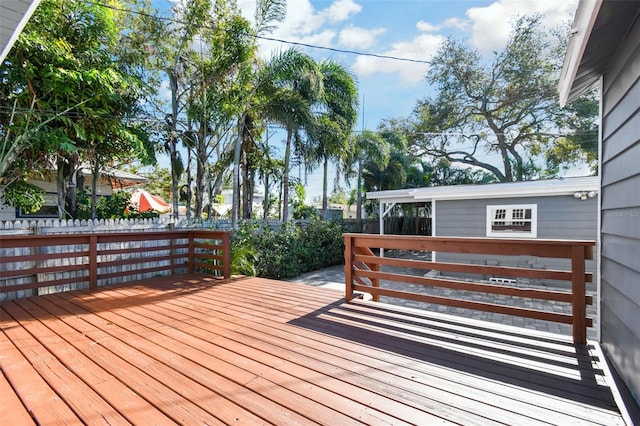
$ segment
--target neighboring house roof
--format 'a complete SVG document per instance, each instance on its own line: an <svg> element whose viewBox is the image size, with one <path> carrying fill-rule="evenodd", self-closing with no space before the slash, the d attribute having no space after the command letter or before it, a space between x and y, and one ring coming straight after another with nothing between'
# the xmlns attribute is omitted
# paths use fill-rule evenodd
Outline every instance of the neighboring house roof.
<svg viewBox="0 0 640 426"><path fill-rule="evenodd" d="M599 176L568 178L529 181L470 185L458 185L369 192L366 195L367 199L377 199L386 203L401 203L424 202L438 200L451 200L474 199L530 197L537 196L573 195L577 193L588 192L597 193L599 185Z"/></svg>
<svg viewBox="0 0 640 426"><path fill-rule="evenodd" d="M112 188L125 188L146 183L149 180L145 177L106 166L100 169L100 175L110 180ZM80 170L83 175L88 176L93 175L89 166L83 166Z"/></svg>
<svg viewBox="0 0 640 426"><path fill-rule="evenodd" d="M0 4L0 63L5 59L8 53L41 0L3 0Z"/></svg>
<svg viewBox="0 0 640 426"><path fill-rule="evenodd" d="M589 91L599 80L617 49L620 43L624 39L632 24L638 17L640 13L640 1L592 0L581 0L577 8L564 62L559 81L560 104L563 106Z"/></svg>

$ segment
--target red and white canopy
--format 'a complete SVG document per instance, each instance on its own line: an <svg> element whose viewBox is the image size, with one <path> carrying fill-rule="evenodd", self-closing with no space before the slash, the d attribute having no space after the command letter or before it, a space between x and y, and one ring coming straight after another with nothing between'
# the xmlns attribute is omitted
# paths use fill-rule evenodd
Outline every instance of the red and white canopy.
<svg viewBox="0 0 640 426"><path fill-rule="evenodd" d="M166 202L160 197L152 194L143 189L137 189L132 192L131 199L132 204L137 207L138 211L142 212L149 211L155 211L159 213L165 213L171 210L171 205Z"/></svg>

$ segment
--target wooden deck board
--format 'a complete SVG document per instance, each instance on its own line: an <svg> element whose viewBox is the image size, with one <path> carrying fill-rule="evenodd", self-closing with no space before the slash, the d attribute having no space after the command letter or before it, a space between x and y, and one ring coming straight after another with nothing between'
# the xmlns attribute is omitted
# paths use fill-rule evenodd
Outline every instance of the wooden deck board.
<svg viewBox="0 0 640 426"><path fill-rule="evenodd" d="M316 349L320 342L312 339L305 339L305 330L297 330L293 333L278 328L268 317L268 311L263 315L257 323L250 327L242 326L243 334L251 333L250 339L258 338L265 343L286 345L297 351L300 357L313 356L326 362L332 360L334 365L364 374L370 373L375 380L388 385L400 386L399 379L403 378L411 381L403 391L414 392L416 387L416 382L433 388L438 379L433 373L416 375L416 371L403 366L406 360L399 357L390 365L388 356L384 357L386 362L380 362L376 359L359 354L357 346L350 350L345 349L348 345L344 341L340 341L328 351ZM463 400L458 404L473 412L478 412L477 407L473 407L474 397L474 389L469 382L474 378L469 376L459 379L466 384L458 386L450 381L449 374L447 378L442 380L441 388L445 394L444 400L455 406L457 397ZM506 407L521 414L527 411L531 401L531 392L523 393L522 402L518 404L510 390L509 397L501 397L494 393L490 404L495 407L501 407L501 402L510 402ZM209 321L216 321L216 317L226 322L228 317L214 315L208 310L207 314L213 316ZM487 383L480 380L476 386L477 390L485 388ZM486 394L476 392L475 401L481 400ZM255 315L259 315L254 304L251 309ZM278 339L288 339L283 343L278 343ZM510 421L514 422L517 416L512 416ZM562 417L564 413L553 413ZM330 343L325 340L323 347ZM389 394L389 389L385 389L385 393ZM232 300L230 296L224 300ZM399 395L407 396L404 392ZM209 304L216 303L209 300ZM386 371L391 370L393 375Z"/></svg>
<svg viewBox="0 0 640 426"><path fill-rule="evenodd" d="M530 392L525 392L523 399L523 404L530 404L532 396ZM253 314L257 315L256 306L261 302L255 301L251 306L251 310ZM347 355L345 359L352 359L358 356L358 352L355 351L348 355ZM263 326L263 329L259 332L264 333L268 333L268 328L275 329L272 325L267 326ZM428 381L424 382L432 387L433 375L430 375ZM331 354L341 349L338 347L334 347L331 352L324 356L325 358ZM468 395L469 389L465 385L463 395ZM494 393L491 397L491 403L496 405L495 397ZM562 417L564 413L559 413L555 412L557 413L552 413L553 416L558 416ZM481 380L479 387L486 386L486 382ZM262 322L268 321L268 318L266 316L259 321ZM303 351L307 356L310 350L309 348L308 348ZM229 297L224 299L226 304L230 300L231 294ZM266 340L266 334L262 334L261 340ZM362 360L367 364L371 364L371 361ZM392 368L393 372L397 370L397 365ZM296 331L298 337L302 334L300 331ZM345 346L344 340L338 344L344 346ZM390 368L388 366L384 366L380 369ZM514 389L509 389L508 392L512 393ZM380 380L380 376L376 376L376 380ZM468 377L461 380L468 381L469 379ZM508 407L511 409L513 404L512 402ZM265 301L265 297L261 297L261 300ZM268 302L269 304L277 302L273 301L272 302ZM398 360L399 363L403 362L402 360ZM243 327L243 329L247 330L247 327ZM587 414L587 416L592 416L592 414ZM328 342L325 341L324 347ZM393 382L397 383L397 379ZM509 398L513 398L511 394ZM576 411L581 412L581 409ZM267 316L269 311L267 310ZM467 402L467 406L470 404ZM415 371L412 372L415 374ZM538 415L541 413L537 413ZM578 413L575 415L579 415Z"/></svg>
<svg viewBox="0 0 640 426"><path fill-rule="evenodd" d="M224 281L195 276L153 278L143 282L2 302L0 343L1 391L12 390L11 398L2 397L2 409L22 418L30 414L40 424L72 423L76 421L92 423L219 424L438 424L624 424L596 358L587 348L575 348L567 337L366 302L344 303L340 292L297 284L253 278Z"/></svg>

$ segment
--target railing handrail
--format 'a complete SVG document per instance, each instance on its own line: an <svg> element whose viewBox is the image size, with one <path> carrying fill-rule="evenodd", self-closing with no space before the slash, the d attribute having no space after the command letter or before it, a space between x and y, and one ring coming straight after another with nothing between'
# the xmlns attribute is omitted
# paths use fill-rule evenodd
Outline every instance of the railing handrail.
<svg viewBox="0 0 640 426"><path fill-rule="evenodd" d="M67 284L88 283L89 288L96 288L100 279L121 279L128 276L166 272L173 273L183 268L192 273L197 268L216 272L226 279L231 277L230 232L217 230L173 230L153 232L98 232L81 234L27 235L0 235L0 250L4 253L2 270L0 270L0 294L23 290L33 290L43 287ZM122 248L119 243L141 243L146 241L169 242L165 244ZM61 250L42 254L42 249L71 247L70 251ZM7 280L23 279L29 282L7 285ZM220 241L214 245L197 242L198 239ZM7 253L12 249L26 250L30 253ZM116 271L98 273L102 269L115 268ZM59 274L52 279L46 277L39 279L46 274ZM99 246L103 244L118 244L107 248ZM75 276L69 277L59 275L69 273ZM155 262L157 266L147 266ZM114 260L113 256L121 256Z"/></svg>
<svg viewBox="0 0 640 426"><path fill-rule="evenodd" d="M375 302L382 295L426 302L526 317L571 324L573 329L573 339L576 344L586 343L586 327L591 325L591 319L586 317L586 305L592 303L592 298L586 295L586 282L592 281L592 274L585 272L585 260L592 259L595 242L583 240L564 240L542 239L538 240L500 239L477 237L427 237L421 236L350 234L344 234L345 246L345 263L346 299L350 301L355 290L372 293ZM398 249L416 251L430 251L469 254L486 254L516 256L526 255L538 257L569 259L571 263L571 270L538 270L507 266L481 265L387 258L376 256L370 249ZM380 288L380 280L386 280L475 292L571 303L572 307L571 315L532 309L507 306ZM446 277L434 277L412 276L379 270L381 265L407 267L486 275L498 272L504 276L563 280L571 282L572 289L570 293L566 292L531 288L516 288L484 283L463 281Z"/></svg>
<svg viewBox="0 0 640 426"><path fill-rule="evenodd" d="M529 255L541 257L572 258L572 247L577 246L584 247L586 259L593 259L593 252L594 242L588 240L534 239L530 240L482 237L430 237L410 235L383 235L348 233L343 237L358 237L358 246L374 248L432 251L438 251L454 253L490 254L503 255ZM529 248L523 250L522 246L524 241Z"/></svg>

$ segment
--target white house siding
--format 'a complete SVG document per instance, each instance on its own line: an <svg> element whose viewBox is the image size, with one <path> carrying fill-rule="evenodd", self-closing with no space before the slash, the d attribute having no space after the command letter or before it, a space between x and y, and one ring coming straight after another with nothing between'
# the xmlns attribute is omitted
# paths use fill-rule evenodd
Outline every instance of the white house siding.
<svg viewBox="0 0 640 426"><path fill-rule="evenodd" d="M537 204L537 239L548 239L597 240L597 199L578 200L569 195L555 196L443 201L437 201L435 236L486 237L486 206L493 205ZM489 255L460 255L442 252L437 254L437 261L452 262L469 261L473 263L527 267L545 269L570 269L570 262L562 260L524 256L513 257ZM587 271L596 274L596 260L587 262ZM594 282L588 285L588 290L595 291L595 277ZM570 283L554 283L568 288Z"/></svg>
<svg viewBox="0 0 640 426"><path fill-rule="evenodd" d="M640 401L640 306L640 104L640 26L637 20L632 30L618 49L614 59L603 76L602 139L601 172L602 176L601 237L602 250L601 265L601 340L604 348L637 400Z"/></svg>

